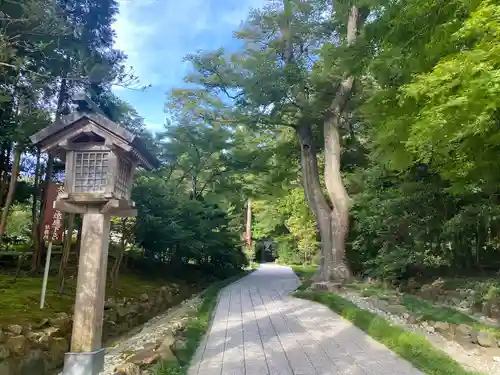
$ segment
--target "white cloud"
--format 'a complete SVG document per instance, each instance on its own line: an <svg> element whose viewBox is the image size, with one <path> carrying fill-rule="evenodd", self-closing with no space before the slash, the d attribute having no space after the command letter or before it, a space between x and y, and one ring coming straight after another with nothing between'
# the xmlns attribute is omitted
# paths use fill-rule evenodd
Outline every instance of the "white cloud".
<svg viewBox="0 0 500 375"><path fill-rule="evenodd" d="M232 33L246 17L250 8L261 6L267 0L119 0L120 13L113 27L117 33L116 47L124 51L128 56L128 62L135 70L143 84L163 85L173 81L180 82L185 74L187 67L182 61L184 56L199 49L214 49L230 41Z"/></svg>

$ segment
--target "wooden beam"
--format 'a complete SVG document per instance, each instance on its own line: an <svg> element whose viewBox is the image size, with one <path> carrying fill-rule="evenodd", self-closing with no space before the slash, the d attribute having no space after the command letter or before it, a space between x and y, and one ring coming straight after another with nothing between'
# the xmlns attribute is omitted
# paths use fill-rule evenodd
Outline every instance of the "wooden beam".
<svg viewBox="0 0 500 375"><path fill-rule="evenodd" d="M54 209L64 212L78 214L84 214L88 211L86 206L72 204L64 200L55 200L53 204Z"/></svg>

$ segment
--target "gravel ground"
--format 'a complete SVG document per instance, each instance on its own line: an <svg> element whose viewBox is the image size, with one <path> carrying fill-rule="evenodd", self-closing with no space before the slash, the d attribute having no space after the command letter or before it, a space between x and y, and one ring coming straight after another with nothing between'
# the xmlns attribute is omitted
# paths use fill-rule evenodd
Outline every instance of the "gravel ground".
<svg viewBox="0 0 500 375"><path fill-rule="evenodd" d="M466 348L454 341L447 339L438 333L434 332L430 332L424 327L418 324L410 324L401 316L391 314L381 310L376 307L367 299L354 292L344 290L338 294L352 302L360 308L370 311L403 328L409 331L415 332L426 337L434 345L445 352L465 368L471 371L476 371L491 375L500 375L500 357L487 353L485 349L478 347L471 349Z"/></svg>
<svg viewBox="0 0 500 375"><path fill-rule="evenodd" d="M168 331L186 317L200 305L202 299L197 295L168 310L163 314L153 318L146 323L141 328L133 330L133 332L114 341L115 345L107 348L105 358L104 370L99 375L113 375L115 367L125 362L124 359L130 355L143 349L147 346L155 343L164 338Z"/></svg>

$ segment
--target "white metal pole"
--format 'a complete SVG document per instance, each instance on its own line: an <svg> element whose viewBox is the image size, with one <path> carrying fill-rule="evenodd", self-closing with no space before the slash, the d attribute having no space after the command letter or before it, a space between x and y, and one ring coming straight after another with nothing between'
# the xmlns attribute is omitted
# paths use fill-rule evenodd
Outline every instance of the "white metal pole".
<svg viewBox="0 0 500 375"><path fill-rule="evenodd" d="M40 302L40 309L43 309L44 307L48 277L50 265L52 246L52 240L51 240L48 245L47 253L46 258L44 273L42 289L41 297Z"/></svg>

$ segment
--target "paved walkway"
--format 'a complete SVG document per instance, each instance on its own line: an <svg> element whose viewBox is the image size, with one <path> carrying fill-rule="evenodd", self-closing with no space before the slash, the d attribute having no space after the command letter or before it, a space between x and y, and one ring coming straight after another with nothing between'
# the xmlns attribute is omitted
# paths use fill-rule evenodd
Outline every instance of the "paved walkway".
<svg viewBox="0 0 500 375"><path fill-rule="evenodd" d="M299 280L290 268L274 265L263 265L260 269L224 289L221 293L211 329L202 342L193 360L189 375L335 375L339 374L360 375L424 375L408 363L324 306L310 301L290 297L286 295L299 285Z"/></svg>

